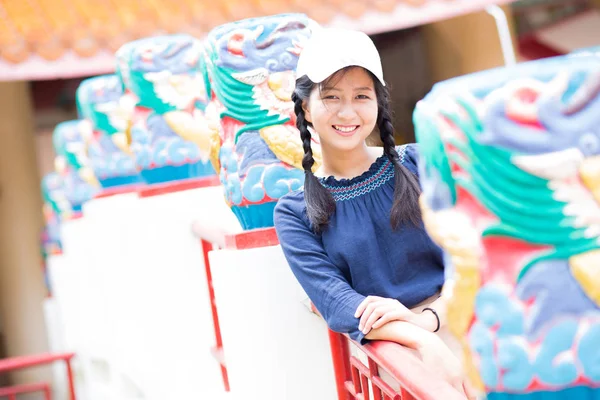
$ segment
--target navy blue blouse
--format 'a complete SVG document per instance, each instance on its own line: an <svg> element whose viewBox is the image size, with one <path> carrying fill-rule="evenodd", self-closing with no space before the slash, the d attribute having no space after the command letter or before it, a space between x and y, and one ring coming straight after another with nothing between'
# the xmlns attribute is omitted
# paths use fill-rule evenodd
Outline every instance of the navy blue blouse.
<svg viewBox="0 0 600 400"><path fill-rule="evenodd" d="M442 251L431 240L424 229L407 224L394 231L390 222L390 212L393 201L394 183L394 168L386 156L380 156L363 175L354 178L337 180L333 177L323 178L321 182L332 194L336 202L336 210L326 230L320 235L315 234L311 228L307 216L303 190L291 192L280 199L275 209L274 222L284 254L295 276L317 309L325 319L332 330L349 334L355 341L363 341L365 335L357 329L359 320L353 316L357 307L366 296L373 295L396 299L409 308L413 307L440 291L444 278ZM403 165L418 176L416 145L412 144L397 147Z"/></svg>

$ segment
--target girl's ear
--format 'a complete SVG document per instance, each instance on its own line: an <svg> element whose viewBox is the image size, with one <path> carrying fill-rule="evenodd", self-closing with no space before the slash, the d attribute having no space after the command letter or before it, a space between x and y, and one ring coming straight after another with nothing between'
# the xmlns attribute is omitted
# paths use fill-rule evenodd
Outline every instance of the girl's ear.
<svg viewBox="0 0 600 400"><path fill-rule="evenodd" d="M303 100L302 103L302 108L304 112L305 119L307 122L312 124L312 120L310 112L308 105L308 101L307 100Z"/></svg>

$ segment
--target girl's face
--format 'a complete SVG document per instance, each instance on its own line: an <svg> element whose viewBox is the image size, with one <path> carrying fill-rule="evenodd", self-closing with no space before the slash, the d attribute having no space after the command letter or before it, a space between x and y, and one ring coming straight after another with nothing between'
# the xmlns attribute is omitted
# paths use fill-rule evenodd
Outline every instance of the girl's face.
<svg viewBox="0 0 600 400"><path fill-rule="evenodd" d="M321 88L315 86L308 100L304 105L305 117L307 121L312 123L313 128L319 136L321 145L324 150L335 151L350 151L362 146L375 127L378 113L378 105L373 80L365 69L358 67L354 67L349 69L338 72L324 82Z"/></svg>

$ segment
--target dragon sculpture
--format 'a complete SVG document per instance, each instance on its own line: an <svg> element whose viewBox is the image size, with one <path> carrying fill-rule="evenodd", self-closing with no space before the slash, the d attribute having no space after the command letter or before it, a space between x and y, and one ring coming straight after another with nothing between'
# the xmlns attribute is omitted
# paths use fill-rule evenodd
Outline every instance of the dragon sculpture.
<svg viewBox="0 0 600 400"><path fill-rule="evenodd" d="M118 76L114 75L105 75L84 80L78 88L76 96L80 117L85 120L81 127L88 130L83 137L88 138L87 145L87 152L91 167L103 190L136 186L144 182L136 167L133 156L130 151L127 136L128 125L131 120L135 105L128 96L124 96L122 84Z"/></svg>
<svg viewBox="0 0 600 400"><path fill-rule="evenodd" d="M304 43L318 25L303 14L282 14L274 16L248 19L226 24L213 29L209 34L206 43L206 63L211 87L210 114L209 121L219 117L221 128L213 132L211 143L211 159L224 187L226 201L245 230L273 226L273 209L278 199L287 193L302 187L304 178L301 162L304 153L299 133L295 127L295 117L291 97L295 84L295 67ZM312 146L318 166L320 160L320 147L316 138Z"/></svg>
<svg viewBox="0 0 600 400"><path fill-rule="evenodd" d="M125 45L117 52L117 73L126 88L125 97L136 101L131 123L130 130L125 132L138 169L146 182L151 184L209 176L215 173L209 159L211 130L203 116L208 103L206 75L203 71L203 61L201 42L187 35L170 35L142 39Z"/></svg>
<svg viewBox="0 0 600 400"><path fill-rule="evenodd" d="M600 261L600 57L590 54L586 56L568 56L532 62L470 75L437 84L426 98L418 103L413 117L421 154L420 176L422 187L421 205L426 229L447 254L447 277L443 292L450 299L449 326L455 336L462 341L471 379L491 399L600 399Z"/></svg>
<svg viewBox="0 0 600 400"><path fill-rule="evenodd" d="M71 216L80 214L82 210L82 205L93 198L97 193L99 189L99 183L93 171L87 150L89 138L85 136L89 133L86 121L80 120L64 121L57 125L53 132L53 144L56 155L55 162L55 169L60 177L63 191L66 201L63 211L67 209L67 215Z"/></svg>

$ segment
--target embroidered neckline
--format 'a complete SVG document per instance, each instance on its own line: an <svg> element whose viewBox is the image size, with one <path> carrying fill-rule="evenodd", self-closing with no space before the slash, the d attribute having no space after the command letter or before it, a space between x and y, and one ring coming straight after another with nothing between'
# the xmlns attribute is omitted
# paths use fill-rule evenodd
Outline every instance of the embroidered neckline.
<svg viewBox="0 0 600 400"><path fill-rule="evenodd" d="M349 179L337 179L332 176L325 178L320 178L321 184L329 190L333 196L335 201L342 201L351 199L370 192L381 186L394 177L394 169L392 164L386 155L382 155L373 162L367 171L356 177ZM402 163L404 162L406 146L399 146L397 149Z"/></svg>
<svg viewBox="0 0 600 400"><path fill-rule="evenodd" d="M330 188L343 187L347 187L361 182L371 177L379 171L383 165L387 162L389 163L389 159L385 155L381 155L371 164L368 170L364 171L361 175L351 178L342 178L338 179L333 176L324 177L320 178L321 182L324 186Z"/></svg>

